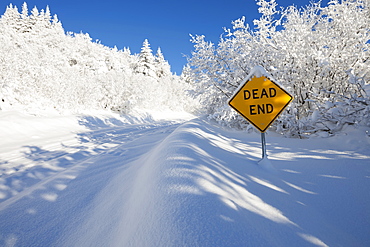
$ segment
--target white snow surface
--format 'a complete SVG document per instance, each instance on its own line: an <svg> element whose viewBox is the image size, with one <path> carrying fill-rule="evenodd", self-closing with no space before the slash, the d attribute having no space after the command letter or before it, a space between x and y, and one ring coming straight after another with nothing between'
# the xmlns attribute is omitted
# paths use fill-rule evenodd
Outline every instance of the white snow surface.
<svg viewBox="0 0 370 247"><path fill-rule="evenodd" d="M132 116L121 116L113 113L97 112L86 115L63 116L46 114L42 116L34 116L14 111L0 111L0 246L222 246L370 246L370 137L365 133L370 129L349 127L340 135L328 138L302 139L288 139L270 133L266 135L268 158L259 162L261 155L260 135L223 129L203 119L177 113L157 114L138 113Z"/></svg>

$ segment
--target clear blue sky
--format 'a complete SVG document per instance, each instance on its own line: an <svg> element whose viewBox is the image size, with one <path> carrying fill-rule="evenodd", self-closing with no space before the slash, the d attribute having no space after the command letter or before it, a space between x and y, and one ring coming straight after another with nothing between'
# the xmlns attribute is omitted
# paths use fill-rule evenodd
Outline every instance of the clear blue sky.
<svg viewBox="0 0 370 247"><path fill-rule="evenodd" d="M148 39L154 54L159 46L169 62L173 72L180 74L183 66L187 63L183 55L190 55L194 45L190 42L189 34L196 34L205 35L207 40L217 43L220 36L223 32L223 27L231 27L231 21L244 16L251 25L253 20L259 17L255 0L188 0L184 1L170 0L105 0L27 0L29 10L36 6L39 10L49 6L52 15L57 14L66 31L89 33L94 40L99 39L102 44L110 47L117 46L120 50L124 47L129 47L132 53L139 53L144 39ZM285 7L290 5L303 6L308 4L311 0L276 0L279 5ZM2 15L7 5L11 3L21 9L24 0L1 0L0 9ZM324 4L329 1L323 0Z"/></svg>

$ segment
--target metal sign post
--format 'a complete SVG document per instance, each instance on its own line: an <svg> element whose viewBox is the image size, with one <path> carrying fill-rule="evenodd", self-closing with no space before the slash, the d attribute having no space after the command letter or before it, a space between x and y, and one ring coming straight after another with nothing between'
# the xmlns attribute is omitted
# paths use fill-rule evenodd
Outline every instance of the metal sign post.
<svg viewBox="0 0 370 247"><path fill-rule="evenodd" d="M262 152L262 159L268 158L267 157L266 144L265 133L266 132L262 132L261 135Z"/></svg>

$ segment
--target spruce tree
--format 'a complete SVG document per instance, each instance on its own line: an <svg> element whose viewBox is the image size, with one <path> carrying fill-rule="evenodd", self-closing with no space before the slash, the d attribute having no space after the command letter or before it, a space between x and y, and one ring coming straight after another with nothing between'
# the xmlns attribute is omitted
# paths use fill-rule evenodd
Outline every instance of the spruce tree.
<svg viewBox="0 0 370 247"><path fill-rule="evenodd" d="M156 74L159 78L171 75L170 66L168 62L164 59L164 56L160 48L158 48L157 51L156 58L155 56L156 65L157 71L156 69Z"/></svg>
<svg viewBox="0 0 370 247"><path fill-rule="evenodd" d="M145 39L139 55L139 60L135 70L137 72L135 73L140 73L144 75L149 76L155 77L156 75L155 70L155 59L153 55L151 50L150 45L147 39Z"/></svg>
<svg viewBox="0 0 370 247"><path fill-rule="evenodd" d="M7 6L5 13L3 14L1 18L1 22L4 23L5 26L12 28L16 30L18 30L21 28L19 27L21 15L20 14L17 7L10 4L11 5Z"/></svg>

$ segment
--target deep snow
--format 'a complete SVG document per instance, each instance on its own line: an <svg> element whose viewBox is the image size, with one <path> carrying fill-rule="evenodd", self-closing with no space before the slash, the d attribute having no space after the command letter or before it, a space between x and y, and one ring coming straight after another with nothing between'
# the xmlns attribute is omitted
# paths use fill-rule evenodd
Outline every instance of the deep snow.
<svg viewBox="0 0 370 247"><path fill-rule="evenodd" d="M132 117L100 112L84 116L62 116L56 115L32 116L13 111L2 111L0 115L1 138L0 155L0 246L370 246L370 138L364 132L369 129L349 127L339 136L301 140L284 138L270 133L266 137L269 161L257 164L261 157L260 135L222 129L201 118L181 117L173 118L138 114Z"/></svg>

